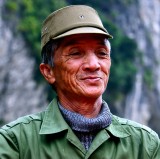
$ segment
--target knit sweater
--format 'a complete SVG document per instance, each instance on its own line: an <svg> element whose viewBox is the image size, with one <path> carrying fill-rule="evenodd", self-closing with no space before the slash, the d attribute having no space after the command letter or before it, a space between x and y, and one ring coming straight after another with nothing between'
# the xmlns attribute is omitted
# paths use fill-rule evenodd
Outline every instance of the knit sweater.
<svg viewBox="0 0 160 159"><path fill-rule="evenodd" d="M100 112L97 117L93 118L87 118L80 114L73 112L70 111L66 109L59 103L59 107L62 114L64 118L68 124L74 132L79 139L82 144L85 148L87 150L88 150L94 138L99 131L104 128L110 125L111 124L112 116L112 115L109 109L107 104L103 102Z"/></svg>

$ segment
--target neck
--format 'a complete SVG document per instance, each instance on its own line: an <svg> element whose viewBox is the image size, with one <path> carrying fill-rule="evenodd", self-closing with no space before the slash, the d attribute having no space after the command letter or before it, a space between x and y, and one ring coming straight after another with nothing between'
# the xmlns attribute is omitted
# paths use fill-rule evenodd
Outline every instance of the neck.
<svg viewBox="0 0 160 159"><path fill-rule="evenodd" d="M84 97L86 98L78 97L80 98L76 97L70 97L62 96L63 95L59 96L59 100L61 104L64 108L69 110L70 111L78 113L86 117L87 118L92 118L96 117L99 113L101 108L102 102L102 96L101 96L97 98L88 98Z"/></svg>

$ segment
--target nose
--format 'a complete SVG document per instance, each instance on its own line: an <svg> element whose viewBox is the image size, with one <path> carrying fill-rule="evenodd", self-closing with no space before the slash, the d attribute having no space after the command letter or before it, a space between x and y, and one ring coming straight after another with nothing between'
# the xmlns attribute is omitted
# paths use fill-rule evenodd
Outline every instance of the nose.
<svg viewBox="0 0 160 159"><path fill-rule="evenodd" d="M98 57L96 56L97 55L91 52L89 53L87 53L84 58L82 69L85 71L96 71L100 69L100 65Z"/></svg>

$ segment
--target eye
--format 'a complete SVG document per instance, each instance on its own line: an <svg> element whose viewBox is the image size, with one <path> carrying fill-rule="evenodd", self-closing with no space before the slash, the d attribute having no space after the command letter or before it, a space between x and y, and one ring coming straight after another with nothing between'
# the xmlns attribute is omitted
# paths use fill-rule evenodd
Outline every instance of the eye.
<svg viewBox="0 0 160 159"><path fill-rule="evenodd" d="M74 52L69 54L71 56L78 56L82 54L79 52Z"/></svg>
<svg viewBox="0 0 160 159"><path fill-rule="evenodd" d="M80 49L74 48L70 50L69 49L68 56L70 57L77 58L81 57L83 53Z"/></svg>
<svg viewBox="0 0 160 159"><path fill-rule="evenodd" d="M98 50L97 51L97 56L101 58L110 58L110 53L105 49L100 49Z"/></svg>
<svg viewBox="0 0 160 159"><path fill-rule="evenodd" d="M106 56L109 55L105 52L99 52L98 54L101 56Z"/></svg>

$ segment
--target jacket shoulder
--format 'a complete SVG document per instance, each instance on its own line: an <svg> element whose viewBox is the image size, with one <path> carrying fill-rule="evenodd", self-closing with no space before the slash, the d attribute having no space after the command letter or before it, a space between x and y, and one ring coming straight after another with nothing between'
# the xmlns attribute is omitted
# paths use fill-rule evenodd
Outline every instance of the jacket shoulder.
<svg viewBox="0 0 160 159"><path fill-rule="evenodd" d="M125 118L121 118L117 116L113 115L115 116L113 116L114 118L118 123L127 127L131 127L135 129L139 129L148 133L154 136L158 137L158 134L150 128L149 127L139 123Z"/></svg>
<svg viewBox="0 0 160 159"><path fill-rule="evenodd" d="M35 114L33 114L24 116L17 119L5 125L0 128L0 133L2 131L6 131L22 124L26 125L32 123L32 122L36 122L40 121L38 122L42 121L42 118L43 112Z"/></svg>

